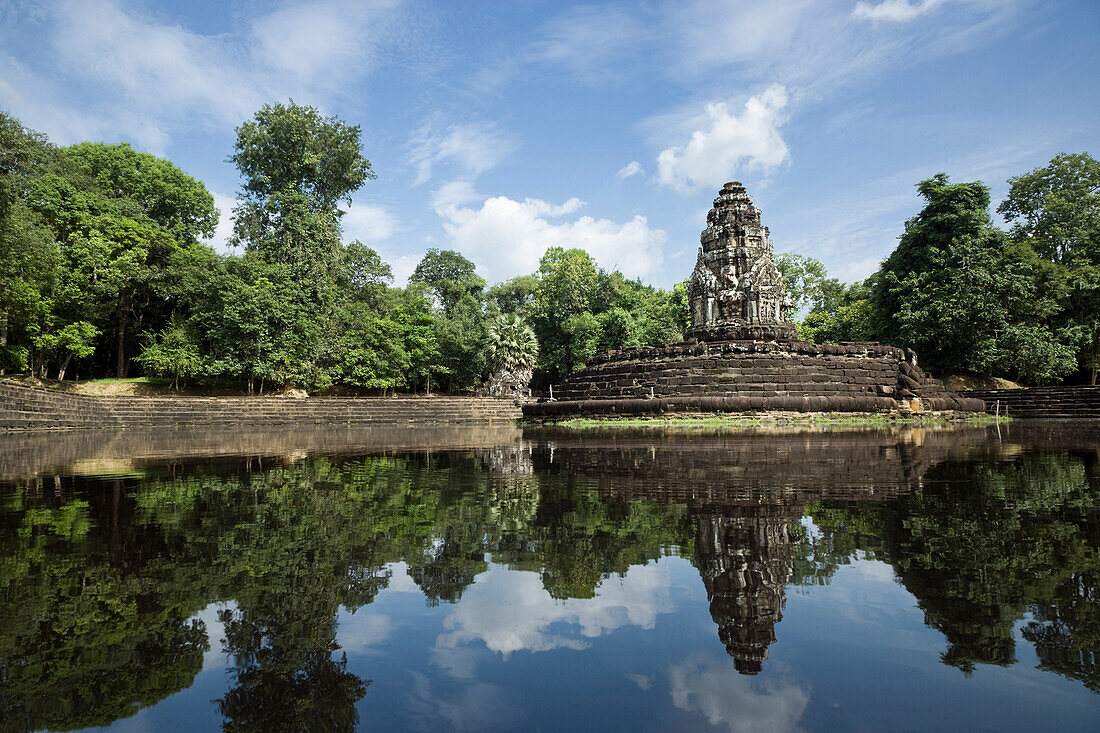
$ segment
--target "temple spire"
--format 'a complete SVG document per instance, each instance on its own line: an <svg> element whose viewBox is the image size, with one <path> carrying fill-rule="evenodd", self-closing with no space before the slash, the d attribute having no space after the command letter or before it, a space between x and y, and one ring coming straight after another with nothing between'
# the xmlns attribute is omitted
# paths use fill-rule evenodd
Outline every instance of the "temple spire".
<svg viewBox="0 0 1100 733"><path fill-rule="evenodd" d="M782 275L774 263L774 253L768 230L761 222L761 212L753 204L753 200L740 182L732 181L722 187L707 216L707 226L700 235L701 245L696 265L688 285L691 325L685 335L703 340L787 340L795 338L795 327L786 317L791 304L784 290Z"/></svg>

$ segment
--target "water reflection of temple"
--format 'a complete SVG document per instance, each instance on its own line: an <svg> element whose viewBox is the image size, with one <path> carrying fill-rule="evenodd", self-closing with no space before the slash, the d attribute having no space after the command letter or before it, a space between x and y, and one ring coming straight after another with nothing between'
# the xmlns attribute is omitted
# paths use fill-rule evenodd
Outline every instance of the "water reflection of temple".
<svg viewBox="0 0 1100 733"><path fill-rule="evenodd" d="M602 494L619 498L686 504L695 525L693 560L703 582L718 635L740 674L760 673L785 609L787 584L792 583L804 533L800 520L808 502L825 499L882 500L919 488L926 470L985 440L985 430L935 431L909 429L890 432L817 433L802 431L706 435L614 432L585 435L582 441L563 434L540 442L535 461L553 464L572 474L594 480Z"/></svg>
<svg viewBox="0 0 1100 733"><path fill-rule="evenodd" d="M737 671L743 674L755 674L761 671L769 646L776 641L775 626L781 620L786 598L785 587L792 577L794 561L792 529L802 511L797 507L780 506L776 507L731 507L721 513L696 514L695 562L706 588L712 618L718 626L719 637L734 660Z"/></svg>

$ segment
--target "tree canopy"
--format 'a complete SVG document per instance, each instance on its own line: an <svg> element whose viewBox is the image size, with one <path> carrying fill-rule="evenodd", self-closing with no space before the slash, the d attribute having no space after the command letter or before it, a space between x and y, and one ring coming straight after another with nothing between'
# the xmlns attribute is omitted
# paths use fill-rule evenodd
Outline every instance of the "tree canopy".
<svg viewBox="0 0 1100 733"><path fill-rule="evenodd" d="M533 386L544 389L604 350L678 342L687 324L686 283L664 290L601 268L583 248L548 247L535 272L488 285L468 258L456 250L428 248L405 286L394 287L391 267L370 245L344 239L343 208L374 173L358 126L291 101L266 105L238 127L231 160L243 176L231 239L243 250L219 256L207 244L220 215L204 185L170 162L120 143L84 142L60 148L0 111L0 370L62 378L127 375L133 368L180 383L198 381L262 391L277 388L475 392L483 389L494 368L492 342L498 315L511 314L536 335ZM1100 352L1100 165L1086 153L1057 155L1046 165L1009 180L1009 194L997 209L1012 227L1007 233L992 225L989 188L980 181L953 183L943 172L916 184L924 207L907 221L896 247L872 276L858 284L831 278L821 260L782 252L775 259L795 304L800 337L814 342L877 341L913 348L932 372L1006 376L1034 385L1097 376Z"/></svg>

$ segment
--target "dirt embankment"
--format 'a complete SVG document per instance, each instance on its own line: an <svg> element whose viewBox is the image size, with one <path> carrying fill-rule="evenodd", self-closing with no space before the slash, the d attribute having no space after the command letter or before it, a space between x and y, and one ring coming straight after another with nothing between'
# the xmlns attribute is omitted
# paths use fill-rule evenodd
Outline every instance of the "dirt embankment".
<svg viewBox="0 0 1100 733"><path fill-rule="evenodd" d="M1002 378L971 375L953 375L942 378L942 382L947 389L955 392L967 390L1012 389L1024 389L1024 385Z"/></svg>

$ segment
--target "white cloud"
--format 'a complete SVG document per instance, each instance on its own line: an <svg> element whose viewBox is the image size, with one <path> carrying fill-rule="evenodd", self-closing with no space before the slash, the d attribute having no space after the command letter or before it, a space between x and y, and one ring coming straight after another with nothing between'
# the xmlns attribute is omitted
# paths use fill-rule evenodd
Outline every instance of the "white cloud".
<svg viewBox="0 0 1100 733"><path fill-rule="evenodd" d="M49 47L37 53L34 75L7 59L0 59L0 86L35 90L33 94L5 98L6 106L26 123L64 144L88 137L127 137L152 152L163 153L175 134L199 128L226 130L246 119L265 102L298 96L320 105L343 92L350 80L372 69L381 50L394 39L390 27L397 17L397 0L358 2L351 0L289 4L251 19L233 32L206 34L195 32L164 17L165 12L139 10L123 2L107 0L94 3L64 0L35 13L25 13L18 24L0 31L0 43L9 34L39 30ZM49 79L49 84L26 86L35 80Z"/></svg>
<svg viewBox="0 0 1100 733"><path fill-rule="evenodd" d="M592 599L554 600L544 588L538 574L525 572L518 573L492 570L468 590L462 601L444 621L445 632L437 638L436 648L449 649L480 640L492 652L505 656L521 650L535 652L561 648L584 649L589 645L586 639L595 638L625 626L635 626L645 629L653 628L658 615L674 610L670 592L671 578L666 567L656 564L631 568L622 581L601 585Z"/></svg>
<svg viewBox="0 0 1100 733"><path fill-rule="evenodd" d="M410 151L408 162L416 168L415 185L420 185L431 179L435 165L446 161L457 165L465 174L476 176L493 168L515 150L516 144L512 136L493 123L478 122L450 125L443 129L435 122L429 122L422 126L413 136L409 143Z"/></svg>
<svg viewBox="0 0 1100 733"><path fill-rule="evenodd" d="M641 18L639 8L630 8L581 6L568 9L545 25L539 38L530 45L526 54L528 60L563 67L576 78L587 83L600 83L621 75L626 58L638 52L653 39L655 29Z"/></svg>
<svg viewBox="0 0 1100 733"><path fill-rule="evenodd" d="M358 240L366 244L372 244L387 240L397 231L398 222L395 216L383 206L360 203L353 203L342 218L342 223L345 241Z"/></svg>
<svg viewBox="0 0 1100 733"><path fill-rule="evenodd" d="M480 208L450 203L436 208L453 248L484 266L485 275L491 282L534 271L545 250L551 246L585 249L602 266L609 269L617 267L628 277L643 277L657 271L663 258L662 249L667 237L663 230L650 228L645 217L637 216L624 223L584 216L572 221L553 221L579 210L584 204L579 198L572 198L559 205L531 198L518 201L502 196L485 199Z"/></svg>
<svg viewBox="0 0 1100 733"><path fill-rule="evenodd" d="M876 5L865 2L858 2L852 13L853 17L876 21L882 20L898 22L902 22L911 20L930 11L943 4L945 0L918 0L914 5L908 0L884 0Z"/></svg>
<svg viewBox="0 0 1100 733"><path fill-rule="evenodd" d="M639 161L632 161L615 173L617 178L622 180L635 175L644 174L644 170Z"/></svg>
<svg viewBox="0 0 1100 733"><path fill-rule="evenodd" d="M219 211L219 219L213 236L208 242L218 253L223 254L241 253L228 244L233 231L234 220L232 214L234 207L239 203L235 197L225 195L215 192L211 192L216 206Z"/></svg>
<svg viewBox="0 0 1100 733"><path fill-rule="evenodd" d="M465 205L485 198L477 193L471 181L455 180L443 185L433 193L431 206L436 210Z"/></svg>
<svg viewBox="0 0 1100 733"><path fill-rule="evenodd" d="M783 86L773 85L761 94L749 98L740 116L730 113L728 104L719 102L706 105L704 113L690 120L695 128L687 143L666 148L658 155L658 179L661 184L682 191L689 191L702 187L719 185L741 169L767 172L789 160L789 149L779 130L786 120L787 91Z"/></svg>
<svg viewBox="0 0 1100 733"><path fill-rule="evenodd" d="M933 56L957 53L989 41L1029 0L957 0L959 11L933 27L890 31L889 24L878 24L871 35L862 22L852 23L852 0L763 0L735 2L728 0L665 0L623 10L613 7L569 9L545 26L538 40L522 54L523 60L563 69L583 81L599 81L627 75L633 68L652 73L651 59L665 73L693 86L703 77L710 95L733 92L749 84L780 83L790 89L819 96L838 86L847 86L888 68L907 65ZM862 0L866 10L854 11L887 17L891 14L924 13L948 3L942 0Z"/></svg>
<svg viewBox="0 0 1100 733"><path fill-rule="evenodd" d="M379 45L377 41L390 33L395 19L392 12L400 5L400 0L375 0L369 3L358 0L331 0L327 2L301 2L287 5L257 20L252 29L256 58L279 73L289 73L299 80L310 84L323 83L335 75L339 80L351 72L361 73L375 64Z"/></svg>
<svg viewBox="0 0 1100 733"><path fill-rule="evenodd" d="M404 287L413 273L420 260L422 255L415 256L406 254L398 255L389 255L385 252L379 253L386 262L390 264L393 277L393 287Z"/></svg>
<svg viewBox="0 0 1100 733"><path fill-rule="evenodd" d="M723 0L695 0L691 2L673 2L666 5L664 11L667 24L674 29L675 61L692 74L715 67L734 64L754 67L769 66L793 51L798 52L796 39L805 38L808 20L822 14L823 3L818 0L772 0L755 3L730 3Z"/></svg>

